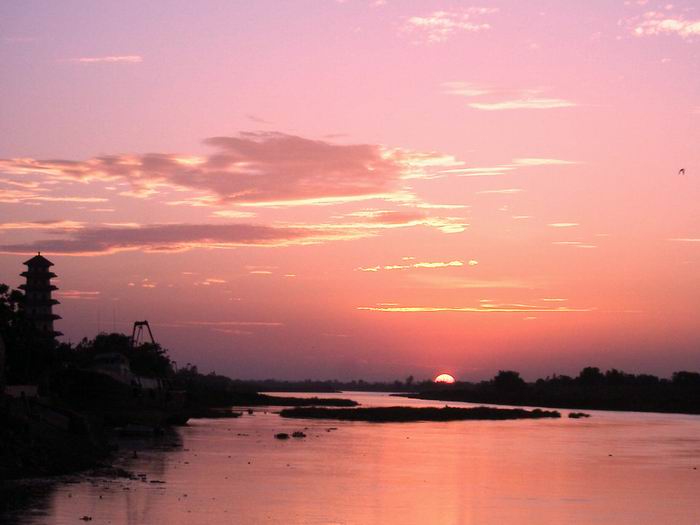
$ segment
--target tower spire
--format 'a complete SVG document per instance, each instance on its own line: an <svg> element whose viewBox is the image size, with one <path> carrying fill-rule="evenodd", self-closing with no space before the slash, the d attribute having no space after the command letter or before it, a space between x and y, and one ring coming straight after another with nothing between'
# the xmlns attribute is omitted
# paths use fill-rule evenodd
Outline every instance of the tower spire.
<svg viewBox="0 0 700 525"><path fill-rule="evenodd" d="M27 319L31 321L37 329L53 337L56 337L63 334L54 330L54 321L62 318L53 313L52 307L60 302L52 298L52 292L59 288L51 284L51 279L57 276L49 269L54 264L39 253L23 263L28 269L20 275L26 278L26 283L19 286L25 293L25 310Z"/></svg>

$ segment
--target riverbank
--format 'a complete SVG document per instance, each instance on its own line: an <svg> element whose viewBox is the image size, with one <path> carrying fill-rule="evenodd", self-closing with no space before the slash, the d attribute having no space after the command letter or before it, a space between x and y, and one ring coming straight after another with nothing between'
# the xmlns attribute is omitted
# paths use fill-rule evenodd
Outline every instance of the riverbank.
<svg viewBox="0 0 700 525"><path fill-rule="evenodd" d="M524 406L528 407L535 406L556 409L614 411L662 413L696 415L700 414L700 398L692 397L677 400L651 399L641 399L631 394L608 396L604 397L600 396L557 396L537 395L537 393L518 394L471 390L446 390L407 394L390 394L395 397L435 401L478 403L519 407Z"/></svg>
<svg viewBox="0 0 700 525"><path fill-rule="evenodd" d="M6 396L0 396L0 480L64 474L92 467L98 464L108 456L110 449L104 430L88 417L75 411L56 407L36 399L13 399Z"/></svg>

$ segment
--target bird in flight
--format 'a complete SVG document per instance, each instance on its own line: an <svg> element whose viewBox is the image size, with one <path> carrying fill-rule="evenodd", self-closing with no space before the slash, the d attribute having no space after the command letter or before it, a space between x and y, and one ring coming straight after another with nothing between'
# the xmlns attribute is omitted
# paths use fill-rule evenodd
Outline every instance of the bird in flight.
<svg viewBox="0 0 700 525"><path fill-rule="evenodd" d="M678 173L680 174L678 175L685 175L685 168L681 168Z"/></svg>

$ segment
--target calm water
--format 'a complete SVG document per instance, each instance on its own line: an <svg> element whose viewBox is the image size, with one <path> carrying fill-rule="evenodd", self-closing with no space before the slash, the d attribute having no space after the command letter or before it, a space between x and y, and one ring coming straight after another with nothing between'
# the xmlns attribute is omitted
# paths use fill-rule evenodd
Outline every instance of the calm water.
<svg viewBox="0 0 700 525"><path fill-rule="evenodd" d="M77 524L82 516L92 516L91 524L312 524L542 524L553 523L680 524L700 523L700 417L690 416L591 411L592 417L586 420L561 420L384 424L288 420L258 408L254 414L231 420L198 420L178 430L181 446L172 450L141 450L136 459L125 460L124 466L137 474L145 474L145 481L96 479L57 484L19 519L19 523ZM374 393L347 393L337 397L350 397L365 405L443 405L435 402L394 398ZM307 439L274 440L273 434L305 429Z"/></svg>

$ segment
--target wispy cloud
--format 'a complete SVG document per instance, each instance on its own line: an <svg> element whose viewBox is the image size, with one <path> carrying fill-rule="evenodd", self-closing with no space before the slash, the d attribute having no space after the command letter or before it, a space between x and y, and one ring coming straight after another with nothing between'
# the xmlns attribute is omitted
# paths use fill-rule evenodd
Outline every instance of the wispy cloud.
<svg viewBox="0 0 700 525"><path fill-rule="evenodd" d="M76 221L64 220L48 220L46 221L14 222L0 223L0 231L15 230L38 230L42 231L49 230L73 230L83 228L85 223Z"/></svg>
<svg viewBox="0 0 700 525"><path fill-rule="evenodd" d="M201 284L207 286L219 284L223 284L227 283L227 281L223 279L217 278L206 278L205 280L201 282Z"/></svg>
<svg viewBox="0 0 700 525"><path fill-rule="evenodd" d="M420 285L431 288L446 289L529 289L537 287L537 283L504 278L505 279L482 279L466 278L453 275L446 275L442 273L431 272L425 273L416 272L411 275L411 279Z"/></svg>
<svg viewBox="0 0 700 525"><path fill-rule="evenodd" d="M181 251L198 248L230 248L242 246L258 246L269 247L319 243L325 241L357 238L361 234L351 231L333 231L329 229L297 228L266 226L243 224L156 224L136 227L90 227L62 233L63 238L50 238L27 243L0 245L0 253L32 253L40 250L50 253L70 255L92 255L107 254L138 249L150 252Z"/></svg>
<svg viewBox="0 0 700 525"><path fill-rule="evenodd" d="M700 243L700 237L696 237L698 238L675 238L667 239L670 241L674 242L695 243Z"/></svg>
<svg viewBox="0 0 700 525"><path fill-rule="evenodd" d="M363 211L351 213L346 216L350 221L326 224L316 226L333 229L343 228L359 230L375 230L423 226L436 228L444 233L462 233L469 225L464 217L444 216L431 216L419 211L398 211L376 210L374 211Z"/></svg>
<svg viewBox="0 0 700 525"><path fill-rule="evenodd" d="M507 188L505 189L500 189L484 190L476 192L478 194L502 194L506 195L515 194L525 191L523 189L517 188Z"/></svg>
<svg viewBox="0 0 700 525"><path fill-rule="evenodd" d="M35 196L28 199L27 200L42 202L61 202L84 203L97 203L108 202L109 199L105 198L95 197L64 196Z"/></svg>
<svg viewBox="0 0 700 525"><path fill-rule="evenodd" d="M37 41L38 39L37 37L25 36L6 36L1 39L5 42L10 43L29 43Z"/></svg>
<svg viewBox="0 0 700 525"><path fill-rule="evenodd" d="M381 270L402 270L414 268L436 268L459 267L464 266L464 262L459 260L455 260L447 262L420 262L408 264L388 265L383 266L363 267L356 268L358 271L367 272L377 272ZM479 263L474 260L470 260L468 263L471 267Z"/></svg>
<svg viewBox="0 0 700 525"><path fill-rule="evenodd" d="M580 225L579 223L569 222L560 222L556 223L549 223L548 225L549 227L558 228L568 228L575 227Z"/></svg>
<svg viewBox="0 0 700 525"><path fill-rule="evenodd" d="M578 164L578 161L573 161L553 158L533 157L527 158L515 158L510 163L493 166L469 167L464 167L445 169L438 173L445 175L452 175L462 177L483 177L504 175L519 169L534 167L571 165Z"/></svg>
<svg viewBox="0 0 700 525"><path fill-rule="evenodd" d="M528 89L512 90L494 89L468 82L449 82L442 84L442 92L446 94L478 99L480 100L468 102L468 106L474 109L488 111L493 111L523 109L552 109L576 106L575 102L565 99L545 96L546 90L542 89Z"/></svg>
<svg viewBox="0 0 700 525"><path fill-rule="evenodd" d="M98 291L90 291L68 290L61 290L55 293L57 296L63 299L82 300L93 300L99 298L100 292Z"/></svg>
<svg viewBox="0 0 700 525"><path fill-rule="evenodd" d="M458 168L443 170L441 173L463 177L478 177L502 175L514 169L513 167L506 165L501 166L487 167L480 167Z"/></svg>
<svg viewBox="0 0 700 525"><path fill-rule="evenodd" d="M83 64L135 64L143 62L143 57L139 55L120 55L116 56L86 57L71 58L66 61Z"/></svg>
<svg viewBox="0 0 700 525"><path fill-rule="evenodd" d="M416 208L423 209L460 209L469 208L469 205L459 204L441 204L422 202L420 202L414 205Z"/></svg>
<svg viewBox="0 0 700 525"><path fill-rule="evenodd" d="M530 97L525 97L516 99L493 102L473 102L467 105L472 108L477 110L494 111L524 109L552 109L570 107L576 106L576 103L568 100L556 98Z"/></svg>
<svg viewBox="0 0 700 525"><path fill-rule="evenodd" d="M561 165L569 165L578 164L578 161L573 161L560 159L550 158L544 158L535 157L531 158L517 158L513 160L513 166L538 166Z"/></svg>
<svg viewBox="0 0 700 525"><path fill-rule="evenodd" d="M67 196L58 196L46 195L43 188L35 188L27 187L27 189L0 189L0 203L21 203L37 205L44 202L53 203L98 203L107 202L108 198L93 197ZM0 160L0 173L2 173L2 160Z"/></svg>
<svg viewBox="0 0 700 525"><path fill-rule="evenodd" d="M442 90L444 94L457 95L467 97L473 97L490 94L491 90L477 84L469 82L462 82L456 81L454 82L446 82L442 84Z"/></svg>
<svg viewBox="0 0 700 525"><path fill-rule="evenodd" d="M586 249L590 249L597 248L597 246L592 244L586 243L579 241L555 241L551 243L555 245L566 246L570 246L578 248Z"/></svg>
<svg viewBox="0 0 700 525"><path fill-rule="evenodd" d="M177 327L195 327L205 328L215 332L223 333L229 335L253 335L257 329L274 328L284 326L284 323L279 322L261 321L190 321L182 323L175 323L170 326Z"/></svg>
<svg viewBox="0 0 700 525"><path fill-rule="evenodd" d="M641 16L631 20L629 24L633 34L639 37L663 35L676 35L684 39L700 36L700 19L692 20L687 19L681 16L673 16L670 12L648 11Z"/></svg>
<svg viewBox="0 0 700 525"><path fill-rule="evenodd" d="M443 306L365 306L357 307L358 310L381 312L402 313L425 313L446 312L469 313L522 313L526 312L573 313L589 312L594 310L590 308L552 307L545 307L533 305L509 304L488 305L483 304L480 306L457 306L453 307Z"/></svg>
<svg viewBox="0 0 700 525"><path fill-rule="evenodd" d="M248 211L234 210L217 210L212 213L213 216L218 217L231 219L244 218L250 218L256 216L255 212Z"/></svg>
<svg viewBox="0 0 700 525"><path fill-rule="evenodd" d="M462 32L471 33L484 31L490 29L491 25L483 21L484 17L498 12L498 8L478 7L468 7L457 11L436 11L423 16L415 16L408 18L403 27L403 31L419 35L420 39L429 43L435 43L444 42L455 35Z"/></svg>
<svg viewBox="0 0 700 525"><path fill-rule="evenodd" d="M117 223L92 226L66 221L49 221L45 223L7 223L10 229L26 229L49 230L53 237L24 243L0 245L0 253L31 253L39 250L51 253L71 255L89 255L110 254L123 251L138 250L149 252L183 251L197 248L220 249L248 246L276 247L294 245L316 244L325 242L356 239L373 236L383 229L422 226L435 228L444 233L460 233L468 226L463 218L429 216L417 211L381 211L359 212L342 217L342 221L333 223L267 226L248 224L161 224L141 225L134 223ZM271 273L268 268L251 268L251 273ZM207 285L220 283L214 279L206 279L202 284Z"/></svg>
<svg viewBox="0 0 700 525"><path fill-rule="evenodd" d="M245 117L250 121L262 124L272 124L272 122L253 114L246 114Z"/></svg>
<svg viewBox="0 0 700 525"><path fill-rule="evenodd" d="M273 321L242 321L238 320L224 321L203 321L188 321L182 324L194 326L214 326L218 327L227 326L244 326L249 327L253 326L268 327L275 327L284 326L285 323Z"/></svg>

